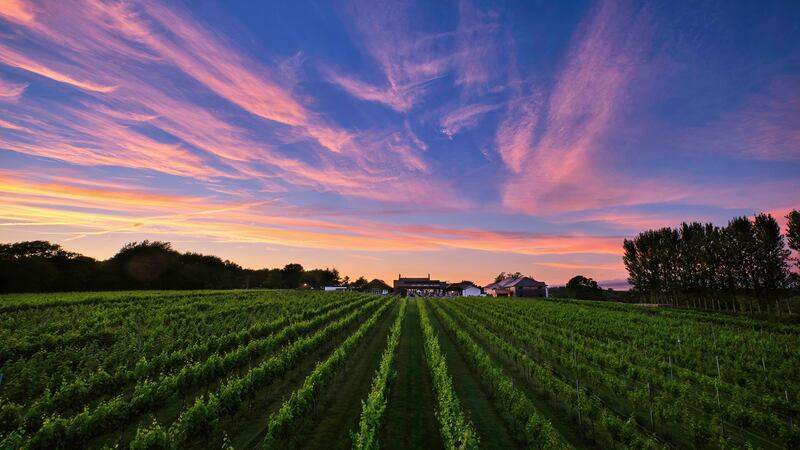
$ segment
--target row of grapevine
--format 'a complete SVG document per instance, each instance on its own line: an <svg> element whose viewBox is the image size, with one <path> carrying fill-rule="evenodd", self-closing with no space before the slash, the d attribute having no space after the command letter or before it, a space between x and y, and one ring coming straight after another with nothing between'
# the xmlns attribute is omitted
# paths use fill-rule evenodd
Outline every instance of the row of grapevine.
<svg viewBox="0 0 800 450"><path fill-rule="evenodd" d="M516 422L518 427L524 431L529 446L534 448L551 449L570 448L569 444L565 441L554 428L551 422L539 412L529 398L515 387L513 379L494 363L491 359L470 336L464 331L434 302L430 302L433 308L444 327L454 338L466 359L470 361L479 373L481 381L485 383L499 403L500 409L509 412Z"/></svg>
<svg viewBox="0 0 800 450"><path fill-rule="evenodd" d="M373 300L354 311L345 317L329 323L322 329L308 336L297 339L241 376L228 378L216 393L211 393L206 397L198 397L190 407L181 412L178 418L169 428L169 434L173 443L179 447L194 437L208 435L215 429L221 418L238 412L243 404L255 394L262 384L285 373L306 355L348 328L376 306L379 301ZM142 433L145 439L148 433ZM380 312L385 305L378 308Z"/></svg>
<svg viewBox="0 0 800 450"><path fill-rule="evenodd" d="M751 441L773 446L771 439L739 429L750 425L752 430L772 430L772 436L779 438L786 445L798 441L799 431L792 423L780 419L777 415L780 408L766 408L758 405L776 401L766 396L717 396L716 392L727 392L724 386L717 378L701 377L677 366L671 370L642 360L643 350L623 350L575 333L568 336L563 329L551 330L545 324L533 328L530 321L535 319L529 315L515 319L512 311L502 314L504 307L492 308L487 305L482 305L487 314L493 314L505 321L517 325L521 333L532 335L526 341L529 348L542 355L549 355L548 361L563 367L573 367L580 372L585 381L613 393L617 399L625 399L632 409L643 411L652 410L652 416L660 422L673 423L680 429L691 429L690 436L696 445L711 441L713 435L717 435L716 439L728 439L732 437L744 442ZM655 432L668 432L669 428L662 427ZM595 345L589 346L582 341L592 340ZM578 352L582 355L580 359L572 354ZM525 306L518 306L519 311L525 311ZM695 424L705 425L698 428Z"/></svg>
<svg viewBox="0 0 800 450"><path fill-rule="evenodd" d="M258 295L247 303L229 299L212 300L199 298L175 299L174 303L148 304L146 308L139 304L85 307L51 316L49 311L30 311L0 316L0 320L11 327L0 331L1 341L7 344L4 348L38 348L34 354L18 356L0 361L0 372L4 372L3 395L6 399L24 404L43 396L57 392L66 384L89 378L98 371L112 374L121 370L128 370L144 359L151 359L165 353L170 353L259 322L263 322L299 310L308 301L281 301L282 295ZM68 342L61 338L54 340L54 336L83 336ZM18 332L10 333L16 328L21 328ZM245 315L248 309L254 313Z"/></svg>
<svg viewBox="0 0 800 450"><path fill-rule="evenodd" d="M353 351L367 333L376 323L393 302L384 302L380 308L338 347L334 351L326 360L318 364L306 378L302 386L291 395L280 407L277 411L271 414L268 420L267 433L263 443L265 449L274 447L276 439L287 434L292 428L298 419L304 415L312 408L319 393L327 384L340 366L350 357Z"/></svg>
<svg viewBox="0 0 800 450"><path fill-rule="evenodd" d="M453 387L453 382L447 370L447 365L436 335L432 327L424 304L420 300L417 304L419 309L421 325L425 342L424 349L425 355L432 377L436 398L436 416L439 422L443 442L447 449L479 449L479 438L473 425L464 412Z"/></svg>
<svg viewBox="0 0 800 450"><path fill-rule="evenodd" d="M68 418L58 416L47 418L40 429L30 437L31 447L42 448L52 448L77 444L88 438L125 423L131 418L149 410L179 393L187 393L230 372L234 368L243 366L275 348L282 343L313 330L326 323L334 316L338 314L339 310L333 310L314 319L294 324L278 333L252 342L222 356L215 355L200 363L187 364L176 374L165 376L155 381L146 380L136 385L129 399L119 396L101 403L91 410L86 410L75 416ZM346 318L353 321L363 309L374 305L374 300L356 311ZM290 344L278 355L282 355L295 348ZM349 305L340 307L347 309Z"/></svg>
<svg viewBox="0 0 800 450"><path fill-rule="evenodd" d="M378 450L378 432L386 406L388 386L392 372L392 367L400 339L403 321L405 317L407 301L403 300L400 305L399 313L391 328L385 349L374 377L371 384L371 389L366 401L362 400L362 409L357 433L353 437L353 448L361 450Z"/></svg>
<svg viewBox="0 0 800 450"><path fill-rule="evenodd" d="M588 392L585 386L580 386L580 382L568 381L555 373L550 366L540 364L534 360L525 352L504 338L519 333L518 328L511 327L503 318L488 317L472 310L468 316L450 302L442 302L444 308L477 336L486 341L486 346L501 354L520 368L528 382L535 386L540 395L548 398L557 406L572 413L579 418L579 425L584 430L592 430L593 435L598 431L602 434L593 436L604 447L658 448L663 447L653 437L640 429L632 418L624 417L605 404L599 397ZM489 327L502 330L506 333L501 337L493 332Z"/></svg>
<svg viewBox="0 0 800 450"><path fill-rule="evenodd" d="M171 369L182 367L194 361L205 361L210 355L236 348L282 330L292 324L334 311L339 314L366 302L365 298L354 302L346 303L342 301L326 304L319 308L308 308L294 315L285 316L272 321L258 323L245 330L233 332L225 335L212 337L207 341L197 343L184 349L163 353L149 359L141 358L132 369L121 368L112 374L99 370L87 377L78 379L63 385L53 394L43 396L32 404L27 412L23 422L28 430L41 426L40 419L54 413L85 404L86 401L105 394L113 393L132 382L141 382L150 377L162 374Z"/></svg>

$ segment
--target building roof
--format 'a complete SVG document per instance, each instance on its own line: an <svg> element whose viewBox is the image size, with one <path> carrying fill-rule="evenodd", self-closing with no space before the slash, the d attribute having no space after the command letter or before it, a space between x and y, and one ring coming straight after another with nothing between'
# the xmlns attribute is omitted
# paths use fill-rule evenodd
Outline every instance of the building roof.
<svg viewBox="0 0 800 450"><path fill-rule="evenodd" d="M478 288L476 289L480 289L482 288L478 286L471 282L467 281L463 281L459 283L453 283L447 286L445 290L451 291L462 290L462 291L471 287Z"/></svg>
<svg viewBox="0 0 800 450"><path fill-rule="evenodd" d="M534 285L540 287L545 287L546 283L538 281L530 277L522 277L520 278L507 278L500 281L491 284L486 286L485 289L505 289L513 287L518 285L521 283L524 285Z"/></svg>
<svg viewBox="0 0 800 450"><path fill-rule="evenodd" d="M367 283L364 287L364 289L380 289L391 290L392 288L382 280L378 279L374 279Z"/></svg>

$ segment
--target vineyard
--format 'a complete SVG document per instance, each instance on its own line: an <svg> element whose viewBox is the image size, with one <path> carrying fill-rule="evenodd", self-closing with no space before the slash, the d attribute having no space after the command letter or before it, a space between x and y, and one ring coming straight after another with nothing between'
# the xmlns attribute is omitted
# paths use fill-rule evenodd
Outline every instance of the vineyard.
<svg viewBox="0 0 800 450"><path fill-rule="evenodd" d="M411 299L355 293L279 291L164 291L0 296L0 448L56 449L61 448L427 448L799 448L800 439L800 326L737 316L596 302L479 298Z"/></svg>

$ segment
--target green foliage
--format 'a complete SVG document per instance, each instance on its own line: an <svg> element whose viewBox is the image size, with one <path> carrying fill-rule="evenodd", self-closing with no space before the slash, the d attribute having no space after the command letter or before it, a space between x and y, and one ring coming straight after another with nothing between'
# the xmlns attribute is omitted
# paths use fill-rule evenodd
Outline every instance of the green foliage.
<svg viewBox="0 0 800 450"><path fill-rule="evenodd" d="M464 412L453 388L453 382L447 370L446 360L440 348L438 340L430 322L424 303L420 301L419 308L421 325L425 341L425 354L432 377L437 401L436 416L440 425L440 432L446 448L451 449L475 449L479 447L479 439L474 427Z"/></svg>
<svg viewBox="0 0 800 450"><path fill-rule="evenodd" d="M368 449L373 450L378 448L378 432L386 405L387 391L397 347L399 343L407 302L404 298L401 302L399 311L390 331L386 348L380 360L379 367L372 381L371 388L366 401L362 401L362 410L357 433L353 437L353 447L357 449Z"/></svg>
<svg viewBox="0 0 800 450"><path fill-rule="evenodd" d="M297 288L303 286L315 288L338 284L341 278L337 269L319 269L305 270L300 264L287 264L283 269L267 269L255 270L245 269L234 263L215 256L189 252L181 253L175 250L169 242L145 241L128 243L111 258L105 261L99 261L63 249L59 246L45 241L32 241L9 244L0 244L0 292L32 292L155 289L177 289L182 290L201 289L264 288Z"/></svg>
<svg viewBox="0 0 800 450"><path fill-rule="evenodd" d="M138 448L230 447L237 423L255 408L262 408L264 395L285 400L267 412L265 447L301 444L301 425L315 425L326 416L319 400L333 395L331 381L350 365L378 322L390 324L383 353L371 355L376 372L358 374L364 381L362 398L337 398L337 402L353 402L351 421L361 420L351 434L355 448L377 448L381 428L385 426L394 365L406 308L420 308L421 350L431 375L434 419L446 448L477 448L478 434L454 389L465 373L447 370L452 357L463 358L508 427L529 448L553 448L588 445L602 448L718 447L723 448L797 448L800 438L800 385L794 381L800 368L800 331L795 324L759 320L753 317L664 308L648 308L605 302L463 298L404 301L362 294L285 291L239 292L140 292L89 294L0 296L0 374L0 448L60 449L111 446ZM286 385L286 377L303 383L295 392L272 391ZM440 330L456 345L443 350L436 330ZM766 220L761 233L774 230Z"/></svg>
<svg viewBox="0 0 800 450"><path fill-rule="evenodd" d="M566 285L566 291L567 297L572 298L590 300L599 300L604 298L604 293L602 289L595 280L581 275L577 275L569 280Z"/></svg>
<svg viewBox="0 0 800 450"><path fill-rule="evenodd" d="M776 313L791 312L790 305L777 299L787 296L789 279L788 260L789 254L777 222L771 215L762 213L755 216L752 221L745 217L734 218L722 229L711 224L683 223L679 229L667 228L644 231L634 238L623 242L623 261L629 273L628 280L636 292L651 302L701 309Z"/></svg>
<svg viewBox="0 0 800 450"><path fill-rule="evenodd" d="M297 420L312 408L319 392L328 382L338 368L342 365L365 335L392 303L385 302L352 334L346 338L344 342L324 361L318 364L310 375L306 377L302 386L292 394L290 398L283 403L279 409L269 417L266 436L263 443L264 447L271 448L275 445L276 438L287 435L295 424Z"/></svg>

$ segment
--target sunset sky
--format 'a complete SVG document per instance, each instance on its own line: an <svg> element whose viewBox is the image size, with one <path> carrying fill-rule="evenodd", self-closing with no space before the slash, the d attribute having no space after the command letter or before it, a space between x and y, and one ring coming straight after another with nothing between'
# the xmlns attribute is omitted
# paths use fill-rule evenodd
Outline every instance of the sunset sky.
<svg viewBox="0 0 800 450"><path fill-rule="evenodd" d="M520 271L555 286L580 273L615 287L627 277L621 259L621 241L645 229L695 220L724 224L730 217L764 211L779 215L800 204L800 1L627 2L505 1L492 2L300 1L140 2L0 0L0 242L44 239L104 260L127 242L146 239L171 241L178 250L211 253L251 268L278 267L294 261L309 267L337 267L342 274L392 279L399 273L487 283L500 271Z"/></svg>

